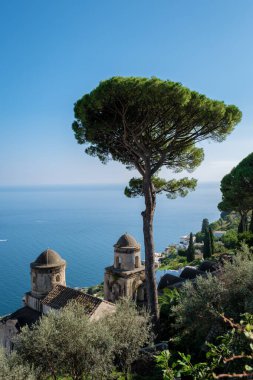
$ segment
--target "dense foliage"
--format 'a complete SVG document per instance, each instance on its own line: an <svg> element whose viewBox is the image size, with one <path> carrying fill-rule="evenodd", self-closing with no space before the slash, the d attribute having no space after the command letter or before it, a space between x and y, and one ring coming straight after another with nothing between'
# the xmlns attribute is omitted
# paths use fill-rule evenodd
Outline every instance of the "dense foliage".
<svg viewBox="0 0 253 380"><path fill-rule="evenodd" d="M225 247L230 249L231 248L236 248L236 247L238 243L238 233L234 230L229 230L222 236L221 240L224 244Z"/></svg>
<svg viewBox="0 0 253 380"><path fill-rule="evenodd" d="M7 354L4 350L5 349L0 348L0 380L36 380L37 377L35 371L32 369L30 365L25 362L23 362L19 356L14 353L10 355Z"/></svg>
<svg viewBox="0 0 253 380"><path fill-rule="evenodd" d="M138 312L133 304L124 300L118 304L115 313L98 321L90 321L84 315L82 306L72 303L59 312L51 312L43 317L31 329L27 327L23 328L17 339L16 345L17 353L23 360L33 364L42 377L51 375L56 380L60 376L71 376L72 380L91 379L109 379L114 368L128 372L133 361L137 359L141 348L151 340L149 318L147 314Z"/></svg>
<svg viewBox="0 0 253 380"><path fill-rule="evenodd" d="M245 158L223 178L221 182L222 202L220 202L218 206L220 210L225 211L236 211L241 215L241 220L238 229L238 233L243 233L250 229L252 233L253 221L252 219L250 223L248 223L248 217L250 210L251 212L250 218L252 217L253 203L253 152Z"/></svg>
<svg viewBox="0 0 253 380"><path fill-rule="evenodd" d="M252 254L247 247L244 246L243 251L234 256L233 260L225 263L223 269L218 276L212 276L211 274L206 277L198 277L195 283L187 282L182 286L178 303L173 307L172 312L175 319L175 335L179 344L188 347L188 351L198 352L204 348L206 341L211 341L223 331L224 325L220 317L221 313L238 321L242 313L253 313L253 275L253 259Z"/></svg>
<svg viewBox="0 0 253 380"><path fill-rule="evenodd" d="M244 378L252 378L253 370L252 364L253 362L253 314L245 314L240 322L236 324L232 320L222 316L221 317L225 324L229 325L229 330L217 339L214 344L208 343L207 345L208 349L202 362L193 362L191 356L192 355L179 352L177 355L171 355L170 351L164 351L156 357L157 363L162 370L164 380L174 380L176 376L187 376L193 380L199 380L231 378L235 379Z"/></svg>

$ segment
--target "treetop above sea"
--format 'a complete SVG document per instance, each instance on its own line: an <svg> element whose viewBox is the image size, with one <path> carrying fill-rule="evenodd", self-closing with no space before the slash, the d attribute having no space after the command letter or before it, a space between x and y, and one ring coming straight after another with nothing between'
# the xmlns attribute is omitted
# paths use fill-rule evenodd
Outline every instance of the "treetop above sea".
<svg viewBox="0 0 253 380"><path fill-rule="evenodd" d="M185 87L180 83L155 78L127 77L113 77L103 81L92 91L77 101L74 108L75 120L72 125L78 143L87 145L85 152L92 156L96 156L104 163L111 159L121 162L128 168L136 168L140 175L140 179L131 179L129 189L125 192L129 196L138 194L144 196L146 209L142 212L145 249L146 277L148 305L155 320L158 320L159 311L154 264L154 252L153 221L156 204L156 194L163 191L174 196L181 195L185 196L189 190L193 190L196 186L196 180L184 178L181 182L157 179L160 168L165 167L175 172L179 172L185 169L191 171L199 165L204 158L203 149L198 148L195 144L206 139L222 142L240 121L242 116L241 112L235 105L227 105L223 102L211 99Z"/></svg>

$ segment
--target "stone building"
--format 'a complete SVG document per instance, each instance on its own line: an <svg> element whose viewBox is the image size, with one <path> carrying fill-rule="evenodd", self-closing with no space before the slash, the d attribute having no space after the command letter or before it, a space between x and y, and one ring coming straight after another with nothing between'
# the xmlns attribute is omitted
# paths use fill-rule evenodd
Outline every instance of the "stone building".
<svg viewBox="0 0 253 380"><path fill-rule="evenodd" d="M0 344L11 352L13 345L13 337L18 334L21 328L26 325L30 326L36 322L42 315L47 313L51 310L58 310L67 305L69 301L74 300L83 306L84 313L91 319L96 320L107 313L111 313L115 311L115 305L99 298L86 294L78 290L66 287L65 271L66 267L66 262L62 259L58 253L48 248L46 251L42 252L34 262L30 264L31 272L31 291L25 293L23 301L24 306L8 316L4 317L0 320Z"/></svg>
<svg viewBox="0 0 253 380"><path fill-rule="evenodd" d="M41 300L53 289L55 285L61 285L66 286L66 279L65 275L66 267L66 261L62 259L58 253L51 249L47 249L40 254L35 261L30 264L31 286L31 291L25 294L25 304L34 310L42 311Z"/></svg>
<svg viewBox="0 0 253 380"><path fill-rule="evenodd" d="M141 248L139 243L135 239L135 238L128 234L122 235L114 246L114 263L112 266L105 268L104 281L104 296L106 301L114 302L123 297L128 297L134 299L137 303L141 303L145 302L145 267L142 263L141 258Z"/></svg>

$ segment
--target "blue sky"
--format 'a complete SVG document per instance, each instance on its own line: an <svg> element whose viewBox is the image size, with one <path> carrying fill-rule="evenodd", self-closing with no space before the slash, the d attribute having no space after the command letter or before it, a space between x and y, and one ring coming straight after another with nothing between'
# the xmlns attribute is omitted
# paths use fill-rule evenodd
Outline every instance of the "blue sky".
<svg viewBox="0 0 253 380"><path fill-rule="evenodd" d="M230 104L235 104L243 111L243 120L223 144L204 142L206 157L204 162L194 175L201 181L219 181L232 167L253 150L253 0L247 0L94 0L10 0L1 2L0 23L0 126L1 130L0 151L0 185L74 184L87 183L124 183L135 173L127 171L121 164L114 163L104 166L97 159L86 156L83 152L83 147L76 143L71 129L74 102L97 85L99 81L115 75L157 77L180 82L192 89ZM162 174L167 178L172 174L163 169Z"/></svg>

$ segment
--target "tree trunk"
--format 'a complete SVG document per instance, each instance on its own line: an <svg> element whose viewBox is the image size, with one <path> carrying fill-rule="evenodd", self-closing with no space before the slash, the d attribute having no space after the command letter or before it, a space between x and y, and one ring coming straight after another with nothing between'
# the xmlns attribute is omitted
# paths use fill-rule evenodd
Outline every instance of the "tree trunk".
<svg viewBox="0 0 253 380"><path fill-rule="evenodd" d="M156 280L155 269L154 249L153 226L153 222L154 214L156 203L156 195L155 190L152 184L151 176L145 176L143 184L143 188L145 200L145 211L142 212L143 220L143 228L145 251L145 266L146 282L147 294L148 306L155 324L158 320L159 316L158 300Z"/></svg>
<svg viewBox="0 0 253 380"><path fill-rule="evenodd" d="M251 219L249 229L249 231L253 233L253 211L252 209Z"/></svg>
<svg viewBox="0 0 253 380"><path fill-rule="evenodd" d="M238 228L238 233L242 233L247 231L248 230L247 225L247 213L245 214L246 213L241 213L241 218Z"/></svg>

